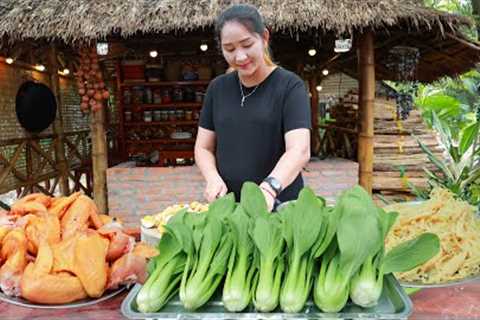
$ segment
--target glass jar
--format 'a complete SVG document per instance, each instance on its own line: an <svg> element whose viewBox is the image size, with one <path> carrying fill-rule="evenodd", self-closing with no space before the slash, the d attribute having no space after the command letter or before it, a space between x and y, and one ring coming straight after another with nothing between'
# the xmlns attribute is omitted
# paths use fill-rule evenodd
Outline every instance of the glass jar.
<svg viewBox="0 0 480 320"><path fill-rule="evenodd" d="M175 87L173 90L173 101L178 102L184 101L183 100L183 91L181 87Z"/></svg>
<svg viewBox="0 0 480 320"><path fill-rule="evenodd" d="M144 91L143 87L138 86L133 88L132 101L135 104L142 104L144 99Z"/></svg>
<svg viewBox="0 0 480 320"><path fill-rule="evenodd" d="M153 96L152 89L150 87L146 87L144 91L144 102L145 104L149 104L153 103Z"/></svg>
<svg viewBox="0 0 480 320"><path fill-rule="evenodd" d="M170 112L169 110L169 121L176 121L176 114L175 110L171 110Z"/></svg>
<svg viewBox="0 0 480 320"><path fill-rule="evenodd" d="M161 120L164 121L168 121L169 117L169 112L167 111L161 111Z"/></svg>
<svg viewBox="0 0 480 320"><path fill-rule="evenodd" d="M184 111L182 110L176 110L176 116L177 120L184 120Z"/></svg>
<svg viewBox="0 0 480 320"><path fill-rule="evenodd" d="M170 91L168 89L164 89L162 92L162 97L161 95L162 101L162 103L166 104L171 103L172 99L171 98Z"/></svg>
<svg viewBox="0 0 480 320"><path fill-rule="evenodd" d="M162 111L158 110L155 110L153 113L153 121L157 122L162 121Z"/></svg>
<svg viewBox="0 0 480 320"><path fill-rule="evenodd" d="M161 104L162 102L162 93L161 89L157 89L159 88L153 90L153 103L156 104Z"/></svg>
<svg viewBox="0 0 480 320"><path fill-rule="evenodd" d="M204 93L200 91L196 91L195 94L195 101L198 103L202 103L203 101L203 99Z"/></svg>
<svg viewBox="0 0 480 320"><path fill-rule="evenodd" d="M152 111L144 111L144 122L152 122Z"/></svg>
<svg viewBox="0 0 480 320"><path fill-rule="evenodd" d="M185 120L189 121L193 119L193 111L191 110L186 110L185 113Z"/></svg>

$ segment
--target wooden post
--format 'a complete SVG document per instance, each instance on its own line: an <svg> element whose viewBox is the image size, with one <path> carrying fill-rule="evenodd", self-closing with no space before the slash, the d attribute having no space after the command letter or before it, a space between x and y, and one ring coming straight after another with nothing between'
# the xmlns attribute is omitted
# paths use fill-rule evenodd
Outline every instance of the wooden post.
<svg viewBox="0 0 480 320"><path fill-rule="evenodd" d="M318 83L316 76L312 76L309 80L309 85L311 96L311 112L312 138L311 142L312 150L312 155L318 153L319 149L320 139L318 128L318 92L316 89Z"/></svg>
<svg viewBox="0 0 480 320"><path fill-rule="evenodd" d="M92 146L92 156L93 178L93 190L94 200L101 214L108 214L108 205L106 179L106 171L108 167L108 158L105 128L104 129L105 110L103 106L98 111L90 111L90 119Z"/></svg>
<svg viewBox="0 0 480 320"><path fill-rule="evenodd" d="M57 114L53 126L53 131L56 136L54 139L55 155L59 173L59 182L60 192L64 195L68 195L69 193L68 175L69 169L68 163L66 159L65 148L65 143L62 109L62 102L61 98L59 76L57 72L59 68L57 60L55 45L53 45L49 48L48 57L48 65L50 77L49 78L51 88L56 100L57 108Z"/></svg>
<svg viewBox="0 0 480 320"><path fill-rule="evenodd" d="M374 150L373 146L374 126L374 110L375 88L375 70L374 47L374 36L372 31L367 31L361 35L358 41L358 50L359 98L359 114L360 122L358 136L358 153L357 157L359 164L359 184L363 187L370 193L372 193L373 167Z"/></svg>

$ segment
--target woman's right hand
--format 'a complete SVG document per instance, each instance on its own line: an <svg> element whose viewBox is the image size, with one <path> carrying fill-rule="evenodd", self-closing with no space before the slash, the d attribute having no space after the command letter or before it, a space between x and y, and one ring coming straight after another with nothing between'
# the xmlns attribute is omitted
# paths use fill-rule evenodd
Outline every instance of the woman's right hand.
<svg viewBox="0 0 480 320"><path fill-rule="evenodd" d="M208 202L212 202L218 198L222 197L226 194L228 190L226 185L222 178L219 176L215 176L211 178L209 178L206 182L206 186L205 190L204 195Z"/></svg>

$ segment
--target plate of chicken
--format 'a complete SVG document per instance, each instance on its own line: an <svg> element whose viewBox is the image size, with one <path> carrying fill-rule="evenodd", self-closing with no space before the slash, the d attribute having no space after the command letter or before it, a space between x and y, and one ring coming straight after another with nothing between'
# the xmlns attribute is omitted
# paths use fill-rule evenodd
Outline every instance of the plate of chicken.
<svg viewBox="0 0 480 320"><path fill-rule="evenodd" d="M147 276L147 260L159 254L156 249L144 243L137 243L134 237L127 232L120 221L110 216L100 214L93 200L84 194L77 193L64 197L51 197L38 192L24 197L13 204L10 211L0 211L0 300L19 305L37 308L58 308L75 307L97 303L115 296L131 284L138 282L143 283Z"/></svg>

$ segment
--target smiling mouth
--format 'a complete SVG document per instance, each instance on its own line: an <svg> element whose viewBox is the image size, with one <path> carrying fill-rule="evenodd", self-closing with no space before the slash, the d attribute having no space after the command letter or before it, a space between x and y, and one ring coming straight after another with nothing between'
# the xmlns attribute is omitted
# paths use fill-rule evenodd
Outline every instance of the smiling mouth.
<svg viewBox="0 0 480 320"><path fill-rule="evenodd" d="M240 70L241 69L245 69L252 63L250 62L248 63L247 63L243 65L239 65Z"/></svg>

